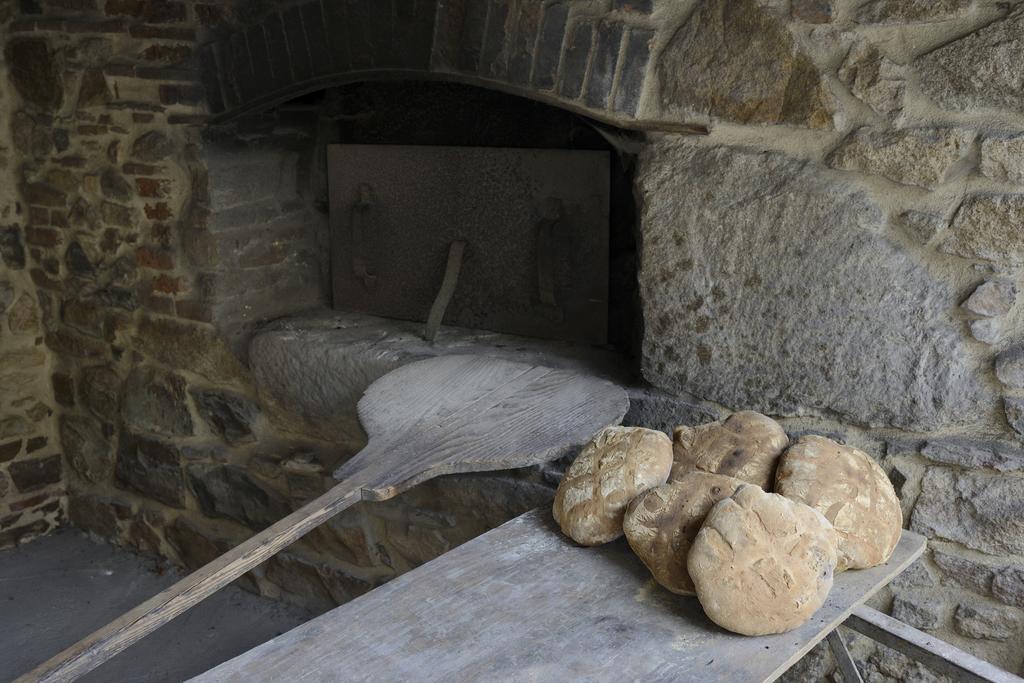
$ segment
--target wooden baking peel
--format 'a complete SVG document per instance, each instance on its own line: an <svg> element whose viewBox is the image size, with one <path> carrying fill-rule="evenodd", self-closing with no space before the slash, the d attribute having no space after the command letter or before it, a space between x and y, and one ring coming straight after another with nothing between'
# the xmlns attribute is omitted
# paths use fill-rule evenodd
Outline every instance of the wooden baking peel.
<svg viewBox="0 0 1024 683"><path fill-rule="evenodd" d="M575 372L478 356L441 356L403 366L372 383L358 404L358 415L369 438L368 445L334 474L341 482L334 488L16 680L21 681L74 681L267 559L325 521L358 502L387 500L419 483L440 475L524 467L553 460L588 440L597 430L621 420L629 405L624 390L609 382Z"/></svg>

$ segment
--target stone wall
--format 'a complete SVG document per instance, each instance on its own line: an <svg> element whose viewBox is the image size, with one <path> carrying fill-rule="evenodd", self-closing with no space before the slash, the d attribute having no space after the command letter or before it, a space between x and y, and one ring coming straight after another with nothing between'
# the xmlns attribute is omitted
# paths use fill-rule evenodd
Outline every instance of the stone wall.
<svg viewBox="0 0 1024 683"><path fill-rule="evenodd" d="M707 0L693 4L685 22L655 50L658 89L645 100L709 128L707 137L659 136L642 152L638 172L642 238L640 284L645 320L643 375L669 395L691 395L727 410L753 408L779 417L793 436L811 429L831 435L873 453L889 472L902 499L907 526L931 539L926 557L875 602L898 618L1016 672L1021 671L1024 636L1024 453L1022 313L1016 297L1021 278L1024 106L1024 68L1017 57L1024 46L1024 5L1018 2L909 2L905 0ZM866 670L887 678L913 674L890 656L864 655Z"/></svg>
<svg viewBox="0 0 1024 683"><path fill-rule="evenodd" d="M44 345L39 293L26 268L27 262L39 255L32 243L33 234L25 226L25 207L19 200L16 181L22 149L34 142L26 136L17 113L22 103L11 85L11 79L6 55L0 55L0 157L0 548L5 548L47 532L64 521L66 505L62 461L55 432L54 403L50 380L52 355ZM6 43L7 35L5 28L13 8L0 2L0 44Z"/></svg>
<svg viewBox="0 0 1024 683"><path fill-rule="evenodd" d="M664 428L751 407L779 417L794 437L811 429L859 446L880 459L898 488L908 526L932 538L929 553L876 602L895 616L1017 672L1021 668L1024 610L1024 361L1022 308L1016 302L1023 256L1024 176L1023 4L1018 0L580 0L572 2L431 2L429 41L409 40L423 74L521 93L651 134L613 136L627 158L636 153L645 390L636 393L629 421ZM12 179L0 189L0 345L0 431L0 468L0 540L47 531L59 518L65 486L72 524L194 568L323 491L334 468L360 444L326 441L254 381L243 354L248 331L265 319L326 302L322 200L312 179L323 138L317 113L293 106L213 127L206 114L229 115L329 84L417 71L391 52L395 37L349 45L331 31L330 72L306 73L312 54L288 51L324 27L326 2L221 3L144 0L24 0L4 19L5 66L0 84L0 158ZM354 508L240 581L248 588L322 609L358 594L551 497L551 481L538 472L451 478L425 485L389 503ZM262 47L285 50L287 73L255 69ZM890 656L864 654L864 664L881 679L902 675ZM381 30L368 3L333 3L370 12L351 24ZM399 35L415 22L403 13L388 26ZM827 657L807 663L820 675Z"/></svg>
<svg viewBox="0 0 1024 683"><path fill-rule="evenodd" d="M40 396L3 393L1 483L6 489L0 522L11 541L50 529L62 509L50 499L62 493L65 472L70 523L114 541L194 569L329 488L331 472L361 446L362 434L344 443L320 441L316 430L257 387L244 361L249 332L266 319L327 303L325 190L315 175L324 153L316 112L283 109L225 126L209 127L194 65L197 40L223 22L230 5L137 0L25 1L4 23L12 94L4 93L4 135L14 135L14 146L4 146L12 208L4 208L3 256L12 274L0 280L12 327L0 339L20 355L0 357L0 373L32 390L41 381ZM550 501L552 485L535 472L518 476L471 476L425 485L392 503L355 507L239 581L244 587L321 611L350 598L524 511Z"/></svg>

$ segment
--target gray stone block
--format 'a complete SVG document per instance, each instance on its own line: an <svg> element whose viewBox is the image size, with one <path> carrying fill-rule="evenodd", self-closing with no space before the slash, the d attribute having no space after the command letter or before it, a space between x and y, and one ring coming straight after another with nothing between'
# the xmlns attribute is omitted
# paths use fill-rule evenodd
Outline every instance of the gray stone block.
<svg viewBox="0 0 1024 683"><path fill-rule="evenodd" d="M123 399L121 405L121 416L126 426L135 431L140 431L169 436L190 436L193 432L193 423L186 401L186 384L183 378L176 374L151 367L140 366L132 369L125 381Z"/></svg>
<svg viewBox="0 0 1024 683"><path fill-rule="evenodd" d="M965 437L950 437L928 440L921 450L921 454L935 462L956 465L966 468L983 468L992 469L1002 472L1020 470L1024 470L1024 450L1019 445L996 438L980 439Z"/></svg>
<svg viewBox="0 0 1024 683"><path fill-rule="evenodd" d="M964 602L957 605L953 618L954 626L957 632L969 638L1005 641L1011 638L1020 630L1021 618L1019 611L1010 608L994 606L978 602Z"/></svg>
<svg viewBox="0 0 1024 683"><path fill-rule="evenodd" d="M292 510L284 496L257 479L244 469L234 465L204 464L194 464L187 467L189 485L202 511L206 516L231 519L255 530L263 529L289 514Z"/></svg>
<svg viewBox="0 0 1024 683"><path fill-rule="evenodd" d="M1006 419L1008 424L1019 437L1024 437L1024 398L1007 396L1003 398L1003 403Z"/></svg>
<svg viewBox="0 0 1024 683"><path fill-rule="evenodd" d="M946 43L918 59L915 66L919 73L921 89L940 106L961 111L979 107L1004 107L1013 111L1024 110L1024 63L1018 58L1024 49L1024 10L1018 10L1003 20L995 22L958 40Z"/></svg>
<svg viewBox="0 0 1024 683"><path fill-rule="evenodd" d="M932 188L941 183L952 165L970 150L973 132L942 129L926 129L891 131L876 131L867 127L853 132L830 156L827 163L834 168L858 171L884 177L897 183Z"/></svg>
<svg viewBox="0 0 1024 683"><path fill-rule="evenodd" d="M937 604L933 601L914 596L909 597L897 596L893 599L892 612L892 617L915 628L923 630L930 630L938 628L942 623L942 614Z"/></svg>
<svg viewBox="0 0 1024 683"><path fill-rule="evenodd" d="M254 441L255 437L252 430L252 423L259 414L259 406L249 398L237 393L214 389L194 389L190 392L200 416L205 420L212 430L222 437L228 444L237 445Z"/></svg>
<svg viewBox="0 0 1024 683"><path fill-rule="evenodd" d="M1015 346L1000 353L996 358L995 367L996 377L1006 386L1016 389L1024 389L1024 346Z"/></svg>
<svg viewBox="0 0 1024 683"><path fill-rule="evenodd" d="M993 555L1024 555L1024 478L1010 475L997 475L979 472L963 472L940 467L932 467L927 470L922 480L921 491L912 515L910 528L929 537L955 541L969 548Z"/></svg>
<svg viewBox="0 0 1024 683"><path fill-rule="evenodd" d="M591 23L583 21L578 21L570 26L564 43L559 77L557 89L560 95L571 100L577 99L581 94L587 71L593 33L593 27Z"/></svg>
<svg viewBox="0 0 1024 683"><path fill-rule="evenodd" d="M831 128L832 116L817 67L794 39L783 19L755 0L711 0L698 4L690 18L668 41L657 60L657 73L662 112L669 117L680 118L702 114L742 123L792 124L818 128Z"/></svg>
<svg viewBox="0 0 1024 683"><path fill-rule="evenodd" d="M950 235L941 245L941 251L969 258L989 260L999 264L1018 265L1024 262L1024 236L1017 227L1024 221L1024 194L1002 194L998 195L975 195L966 199L953 218L950 228Z"/></svg>
<svg viewBox="0 0 1024 683"><path fill-rule="evenodd" d="M1012 282L990 280L979 285L962 305L965 310L978 316L993 317L1005 315L1011 310L1015 302L1017 292L1016 287Z"/></svg>
<svg viewBox="0 0 1024 683"><path fill-rule="evenodd" d="M643 247L639 281L645 317L644 377L668 393L690 393L735 409L751 409L774 415L832 414L848 422L923 430L991 421L994 398L976 379L977 367L966 347L960 327L946 312L956 299L951 284L938 279L884 234L882 213L863 193L824 178L818 168L779 155L709 147L682 141L652 146L642 157L638 174L642 200Z"/></svg>
<svg viewBox="0 0 1024 683"><path fill-rule="evenodd" d="M119 487L131 489L167 505L178 508L185 508L185 486L180 464L181 455L177 448L169 444L152 439L122 432L120 439L115 470L116 481Z"/></svg>
<svg viewBox="0 0 1024 683"><path fill-rule="evenodd" d="M1007 138L988 138L983 141L981 147L981 171L983 175L997 181L1024 185L1024 136Z"/></svg>
<svg viewBox="0 0 1024 683"><path fill-rule="evenodd" d="M859 8L856 16L859 23L869 23L898 24L908 22L926 22L947 20L965 14L973 4L973 0L871 0Z"/></svg>
<svg viewBox="0 0 1024 683"><path fill-rule="evenodd" d="M61 415L59 423L60 441L69 464L84 480L95 483L104 483L109 480L114 468L114 457L109 438L105 435L100 422L85 416Z"/></svg>

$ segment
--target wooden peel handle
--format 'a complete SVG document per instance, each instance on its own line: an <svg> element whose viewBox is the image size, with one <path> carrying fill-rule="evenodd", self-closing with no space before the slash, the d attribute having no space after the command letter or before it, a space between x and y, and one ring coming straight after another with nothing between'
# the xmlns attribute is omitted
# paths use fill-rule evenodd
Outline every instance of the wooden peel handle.
<svg viewBox="0 0 1024 683"><path fill-rule="evenodd" d="M94 669L132 644L171 620L248 571L257 566L313 529L362 499L365 477L355 477L340 483L324 494L120 617L17 679L14 683L73 681Z"/></svg>

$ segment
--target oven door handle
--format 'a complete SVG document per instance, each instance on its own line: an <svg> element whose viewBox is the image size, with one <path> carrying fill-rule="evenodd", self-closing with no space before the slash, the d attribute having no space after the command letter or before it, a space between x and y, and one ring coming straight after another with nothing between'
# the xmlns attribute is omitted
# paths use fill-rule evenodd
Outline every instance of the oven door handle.
<svg viewBox="0 0 1024 683"><path fill-rule="evenodd" d="M367 242L367 236L372 227L369 219L375 211L374 191L371 185L364 183L358 187L358 197L350 209L349 220L352 239L352 250L351 261L353 273L362 283L365 289L372 291L375 287L378 279L376 275L370 273L364 258L364 251L368 249Z"/></svg>

